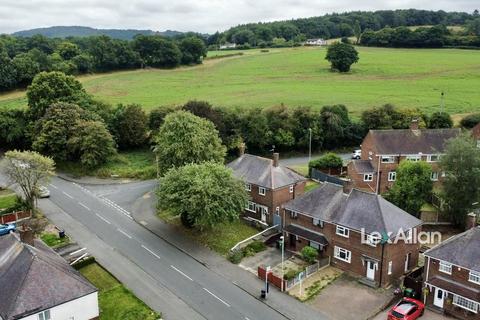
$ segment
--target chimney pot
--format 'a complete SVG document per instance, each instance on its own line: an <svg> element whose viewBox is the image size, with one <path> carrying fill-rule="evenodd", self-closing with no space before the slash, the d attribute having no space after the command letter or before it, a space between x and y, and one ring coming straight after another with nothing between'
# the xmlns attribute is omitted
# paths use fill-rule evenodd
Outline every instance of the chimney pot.
<svg viewBox="0 0 480 320"><path fill-rule="evenodd" d="M274 153L273 156L273 165L274 167L278 167L279 165L279 153Z"/></svg>
<svg viewBox="0 0 480 320"><path fill-rule="evenodd" d="M25 225L23 225L21 229L18 230L20 235L20 239L22 242L31 246L34 246L34 235L33 230L29 227L25 227Z"/></svg>
<svg viewBox="0 0 480 320"><path fill-rule="evenodd" d="M245 151L246 147L245 143L241 143L239 147L239 155L241 156L245 154Z"/></svg>
<svg viewBox="0 0 480 320"><path fill-rule="evenodd" d="M410 126L410 129L413 130L418 130L419 128L419 123L418 119L412 119Z"/></svg>
<svg viewBox="0 0 480 320"><path fill-rule="evenodd" d="M472 228L476 227L476 220L477 218L475 213L473 212L472 212L467 215L466 224L465 223L466 230L472 229Z"/></svg>

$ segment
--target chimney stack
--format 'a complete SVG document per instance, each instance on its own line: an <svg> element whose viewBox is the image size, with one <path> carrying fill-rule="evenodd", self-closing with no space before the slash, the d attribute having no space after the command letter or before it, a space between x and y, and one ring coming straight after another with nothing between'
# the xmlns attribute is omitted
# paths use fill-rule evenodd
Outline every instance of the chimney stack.
<svg viewBox="0 0 480 320"><path fill-rule="evenodd" d="M279 165L279 153L273 153L273 165L274 167L278 167Z"/></svg>
<svg viewBox="0 0 480 320"><path fill-rule="evenodd" d="M466 225L465 223L466 230L468 230L476 227L476 220L477 218L475 213L473 212L472 212L468 214L466 220Z"/></svg>
<svg viewBox="0 0 480 320"><path fill-rule="evenodd" d="M419 123L418 119L412 119L410 126L410 129L413 130L419 130Z"/></svg>
<svg viewBox="0 0 480 320"><path fill-rule="evenodd" d="M246 147L245 143L241 143L239 147L239 155L242 156L246 153L245 152Z"/></svg>
<svg viewBox="0 0 480 320"><path fill-rule="evenodd" d="M31 228L24 225L22 227L18 229L20 235L20 239L22 242L31 246L34 246L34 234L32 229Z"/></svg>

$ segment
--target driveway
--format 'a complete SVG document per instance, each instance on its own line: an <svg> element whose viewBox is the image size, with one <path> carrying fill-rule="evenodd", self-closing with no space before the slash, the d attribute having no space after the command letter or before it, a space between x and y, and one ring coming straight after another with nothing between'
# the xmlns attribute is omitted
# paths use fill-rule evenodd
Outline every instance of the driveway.
<svg viewBox="0 0 480 320"><path fill-rule="evenodd" d="M268 247L265 251L260 252L255 255L251 257L244 258L238 266L242 268L256 275L257 275L257 270L258 266L271 266L272 268L280 264L281 264L281 251L274 247ZM288 259L293 255L289 252L285 251L284 261Z"/></svg>
<svg viewBox="0 0 480 320"><path fill-rule="evenodd" d="M419 319L424 320L441 320L454 319L440 314L435 313L429 310L425 310L424 316ZM385 320L387 319L387 315L388 311L389 310L382 312L375 317L370 320Z"/></svg>

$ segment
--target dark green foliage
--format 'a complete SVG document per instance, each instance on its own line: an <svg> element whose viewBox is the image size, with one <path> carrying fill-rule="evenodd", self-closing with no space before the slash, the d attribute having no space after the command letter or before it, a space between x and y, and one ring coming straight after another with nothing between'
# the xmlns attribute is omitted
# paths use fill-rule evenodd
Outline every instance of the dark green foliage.
<svg viewBox="0 0 480 320"><path fill-rule="evenodd" d="M27 123L26 117L24 111L19 109L10 110L9 108L4 110L0 110L0 146L5 147L21 149L27 146L27 142L25 138L25 134Z"/></svg>
<svg viewBox="0 0 480 320"><path fill-rule="evenodd" d="M302 258L308 263L310 264L314 263L316 259L318 256L318 250L314 248L309 246L305 246L301 251Z"/></svg>
<svg viewBox="0 0 480 320"><path fill-rule="evenodd" d="M394 106L390 104L387 104L381 107L376 107L363 111L361 117L362 122L366 129L405 129L410 127L411 122L415 119L420 121L420 127L425 127L426 117L419 109L398 109Z"/></svg>
<svg viewBox="0 0 480 320"><path fill-rule="evenodd" d="M236 264L240 263L243 258L246 257L250 257L255 255L255 254L265 250L267 248L264 242L256 240L255 240L243 248L230 251L226 258L232 263Z"/></svg>
<svg viewBox="0 0 480 320"><path fill-rule="evenodd" d="M340 72L348 72L352 64L358 62L359 58L358 53L355 48L351 45L347 43L336 43L329 46L325 59L331 63L331 68Z"/></svg>
<svg viewBox="0 0 480 320"><path fill-rule="evenodd" d="M203 41L197 37L186 37L179 42L179 48L182 54L181 60L183 64L197 64L201 63L203 58L207 56L207 49L205 45L204 41Z"/></svg>
<svg viewBox="0 0 480 320"><path fill-rule="evenodd" d="M182 54L176 43L169 39L158 36L150 36L138 35L133 42L133 47L139 54L142 61L143 65L155 67L174 67L181 63Z"/></svg>
<svg viewBox="0 0 480 320"><path fill-rule="evenodd" d="M138 148L145 144L147 137L147 125L148 119L146 114L140 105L133 104L129 105L119 105L114 113L113 122L113 131L119 148L124 149Z"/></svg>
<svg viewBox="0 0 480 320"><path fill-rule="evenodd" d="M428 128L432 129L445 128L452 128L453 126L453 121L451 117L448 113L444 112L435 112L429 117L428 122Z"/></svg>
<svg viewBox="0 0 480 320"><path fill-rule="evenodd" d="M16 72L15 67L11 59L5 51L1 50L0 46L0 91L8 90L14 88L16 84Z"/></svg>
<svg viewBox="0 0 480 320"><path fill-rule="evenodd" d="M166 115L179 109L175 107L171 107L165 106L167 107L158 107L151 110L148 116L148 125L149 129L153 131L154 133L157 132L163 123L164 119Z"/></svg>
<svg viewBox="0 0 480 320"><path fill-rule="evenodd" d="M313 168L320 170L339 168L343 167L343 161L339 156L334 153L327 153L319 158L311 161L309 163L309 171Z"/></svg>
<svg viewBox="0 0 480 320"><path fill-rule="evenodd" d="M235 264L239 264L244 257L244 253L243 250L234 250L228 254L227 259L231 262Z"/></svg>
<svg viewBox="0 0 480 320"><path fill-rule="evenodd" d="M466 116L462 119L460 123L463 128L470 129L474 127L479 123L480 123L480 113L475 113Z"/></svg>

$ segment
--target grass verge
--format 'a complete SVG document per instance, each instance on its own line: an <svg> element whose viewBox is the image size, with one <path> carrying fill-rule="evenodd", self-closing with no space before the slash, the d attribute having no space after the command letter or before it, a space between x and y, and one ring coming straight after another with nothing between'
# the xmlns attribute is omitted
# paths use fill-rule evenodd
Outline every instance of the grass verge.
<svg viewBox="0 0 480 320"><path fill-rule="evenodd" d="M3 195L0 195L0 209L7 208L9 208L16 204L17 198L16 194L12 193L8 193Z"/></svg>
<svg viewBox="0 0 480 320"><path fill-rule="evenodd" d="M67 236L61 238L57 235L59 234L47 233L42 233L40 237L42 241L50 247L54 247L53 248L65 245L69 243L71 239Z"/></svg>
<svg viewBox="0 0 480 320"><path fill-rule="evenodd" d="M79 269L80 273L99 289L99 298L100 318L103 320L114 320L118 319L127 320L135 320L139 319L148 320L155 320L160 318L160 315L152 310L144 303L140 300L130 291L126 288L108 272L95 262Z"/></svg>

